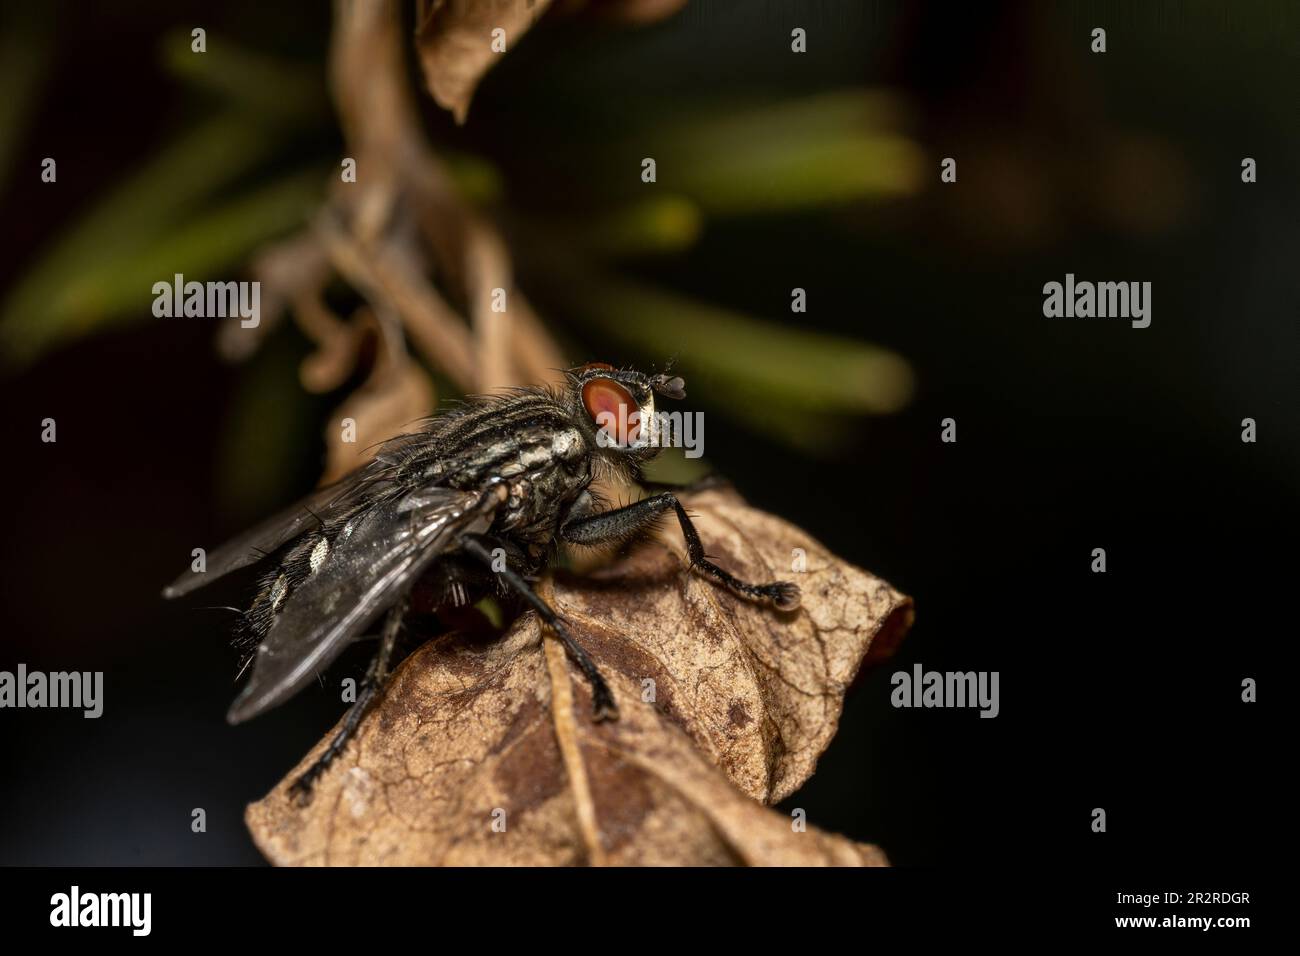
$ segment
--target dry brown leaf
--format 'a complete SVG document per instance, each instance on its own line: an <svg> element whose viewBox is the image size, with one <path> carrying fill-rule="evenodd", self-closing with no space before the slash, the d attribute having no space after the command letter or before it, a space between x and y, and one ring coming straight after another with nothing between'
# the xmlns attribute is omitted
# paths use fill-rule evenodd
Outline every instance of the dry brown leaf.
<svg viewBox="0 0 1300 956"><path fill-rule="evenodd" d="M420 16L416 29L415 43L429 92L439 105L451 111L457 123L465 122L473 94L485 74L546 12L554 0L426 0L419 6ZM584 0L572 0L559 4L564 14L588 10L611 19L628 23L645 24L667 18L684 6L687 0L598 0L592 4ZM493 30L504 29L505 51L492 49Z"/></svg>
<svg viewBox="0 0 1300 956"><path fill-rule="evenodd" d="M287 785L317 757L325 740L273 792L249 808L246 819L259 848L276 864L617 864L884 865L881 850L814 829L796 833L791 819L761 805L785 798L808 778L837 727L844 693L874 641L892 647L912 622L911 601L884 582L840 560L788 522L749 507L729 489L696 492L686 498L708 549L725 567L754 580L789 576L794 548L806 552L802 609L786 614L741 602L685 569L679 534L667 530L591 576L559 575L545 593L605 673L621 706L618 722L591 723L589 686L542 631L534 614L521 617L502 638L488 642L455 634L428 643L405 662L348 750L317 785L314 802L301 809L286 796ZM504 811L505 832L492 828Z"/></svg>
<svg viewBox="0 0 1300 956"><path fill-rule="evenodd" d="M458 123L464 123L473 93L482 77L503 53L492 50L492 33L497 27L505 31L506 51L510 50L545 11L552 0L508 0L504 2L483 2L479 0L428 0L423 6L423 16L416 28L416 45L429 91L439 105L451 111Z"/></svg>
<svg viewBox="0 0 1300 956"><path fill-rule="evenodd" d="M564 0L555 7L559 13L570 14L586 11L608 19L635 24L648 24L664 19L676 13L686 4L687 0Z"/></svg>

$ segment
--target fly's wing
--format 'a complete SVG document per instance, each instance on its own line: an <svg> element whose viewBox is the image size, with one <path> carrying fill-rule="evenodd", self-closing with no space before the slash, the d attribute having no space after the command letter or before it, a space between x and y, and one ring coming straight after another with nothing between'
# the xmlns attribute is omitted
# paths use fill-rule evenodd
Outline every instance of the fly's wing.
<svg viewBox="0 0 1300 956"><path fill-rule="evenodd" d="M256 562L295 538L354 504L360 491L375 484L376 476L364 469L338 483L319 489L296 504L224 544L209 555L204 573L185 572L163 591L164 598L176 598L199 588L229 573Z"/></svg>
<svg viewBox="0 0 1300 956"><path fill-rule="evenodd" d="M376 504L338 534L323 565L295 589L286 600L255 656L251 679L228 713L230 723L239 723L281 703L295 694L402 595L410 583L464 533L485 531L491 521L491 509L478 506L480 494L433 487Z"/></svg>

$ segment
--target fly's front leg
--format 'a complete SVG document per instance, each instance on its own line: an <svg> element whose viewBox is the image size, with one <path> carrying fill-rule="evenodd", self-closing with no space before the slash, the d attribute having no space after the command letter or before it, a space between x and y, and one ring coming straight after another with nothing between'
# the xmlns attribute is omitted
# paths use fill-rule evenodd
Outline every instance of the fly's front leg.
<svg viewBox="0 0 1300 956"><path fill-rule="evenodd" d="M356 701L348 711L342 725L319 758L290 786L289 795L302 806L310 802L314 785L319 778L345 749L380 692L389 675L393 652L407 607L408 602L404 599L389 610L386 617L378 651L372 659L359 689Z"/></svg>
<svg viewBox="0 0 1300 956"><path fill-rule="evenodd" d="M592 687L593 721L616 720L619 715L614 698L598 668L582 646L572 636L561 618L533 589L521 575L507 566L497 572L509 587L533 607L544 622L551 627ZM461 550L492 568L494 561L490 538L479 535L464 535L460 541Z"/></svg>
<svg viewBox="0 0 1300 956"><path fill-rule="evenodd" d="M580 545L593 545L611 542L625 542L646 530L670 509L674 509L685 540L691 568L707 576L745 599L771 603L780 610L793 610L800 605L800 589L793 583L780 581L764 584L752 584L743 582L708 559L698 533L685 509L673 493L661 493L624 507L592 515L573 518L561 527L560 533L564 540Z"/></svg>

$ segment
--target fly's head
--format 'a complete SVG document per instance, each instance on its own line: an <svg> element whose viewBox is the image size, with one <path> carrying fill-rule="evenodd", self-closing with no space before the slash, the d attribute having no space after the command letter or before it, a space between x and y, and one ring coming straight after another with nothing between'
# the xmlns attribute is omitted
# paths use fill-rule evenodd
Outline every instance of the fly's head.
<svg viewBox="0 0 1300 956"><path fill-rule="evenodd" d="M632 462L650 460L660 449L661 428L655 405L656 395L677 400L685 398L685 383L681 377L666 374L648 375L635 370L617 369L607 363L589 363L567 373L572 404L577 418L599 454L610 459L627 459Z"/></svg>

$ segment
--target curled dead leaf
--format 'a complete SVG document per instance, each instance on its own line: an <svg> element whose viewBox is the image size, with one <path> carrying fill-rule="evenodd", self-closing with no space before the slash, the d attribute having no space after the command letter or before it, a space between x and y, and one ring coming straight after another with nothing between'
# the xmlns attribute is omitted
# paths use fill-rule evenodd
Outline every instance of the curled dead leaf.
<svg viewBox="0 0 1300 956"><path fill-rule="evenodd" d="M525 614L497 641L450 634L424 645L402 665L346 753L318 783L313 802L302 808L287 796L287 785L318 756L328 737L269 795L249 807L246 819L257 845L274 864L413 865L626 864L885 865L880 849L811 828L799 832L789 819L765 807L792 793L809 777L837 726L845 691L874 641L890 647L911 624L911 601L877 578L836 558L795 526L747 506L732 490L696 492L686 498L711 553L732 570L760 580L787 575L793 549L804 550L803 607L787 615L744 603L686 571L679 544L667 530L593 575L558 574L545 592L607 676L621 706L618 722L591 723L589 686L556 647L545 651L538 619Z"/></svg>
<svg viewBox="0 0 1300 956"><path fill-rule="evenodd" d="M553 0L428 0L421 4L416 30L415 43L429 92L439 105L451 111L457 123L464 123L474 92L485 74L552 6ZM685 0L563 0L557 6L561 13L589 11L612 20L635 24L647 24L669 17L685 5Z"/></svg>
<svg viewBox="0 0 1300 956"><path fill-rule="evenodd" d="M563 0L557 6L557 12L568 14L587 11L601 17L632 24L648 24L664 19L674 14L684 6L687 0Z"/></svg>
<svg viewBox="0 0 1300 956"><path fill-rule="evenodd" d="M517 42L545 11L552 0L517 0L505 3L466 2L462 0L429 0L422 5L423 15L416 28L416 46L428 88L436 103L452 112L458 123L464 123L473 93L482 77L504 51ZM494 49L494 30L505 31L497 36L507 45Z"/></svg>

